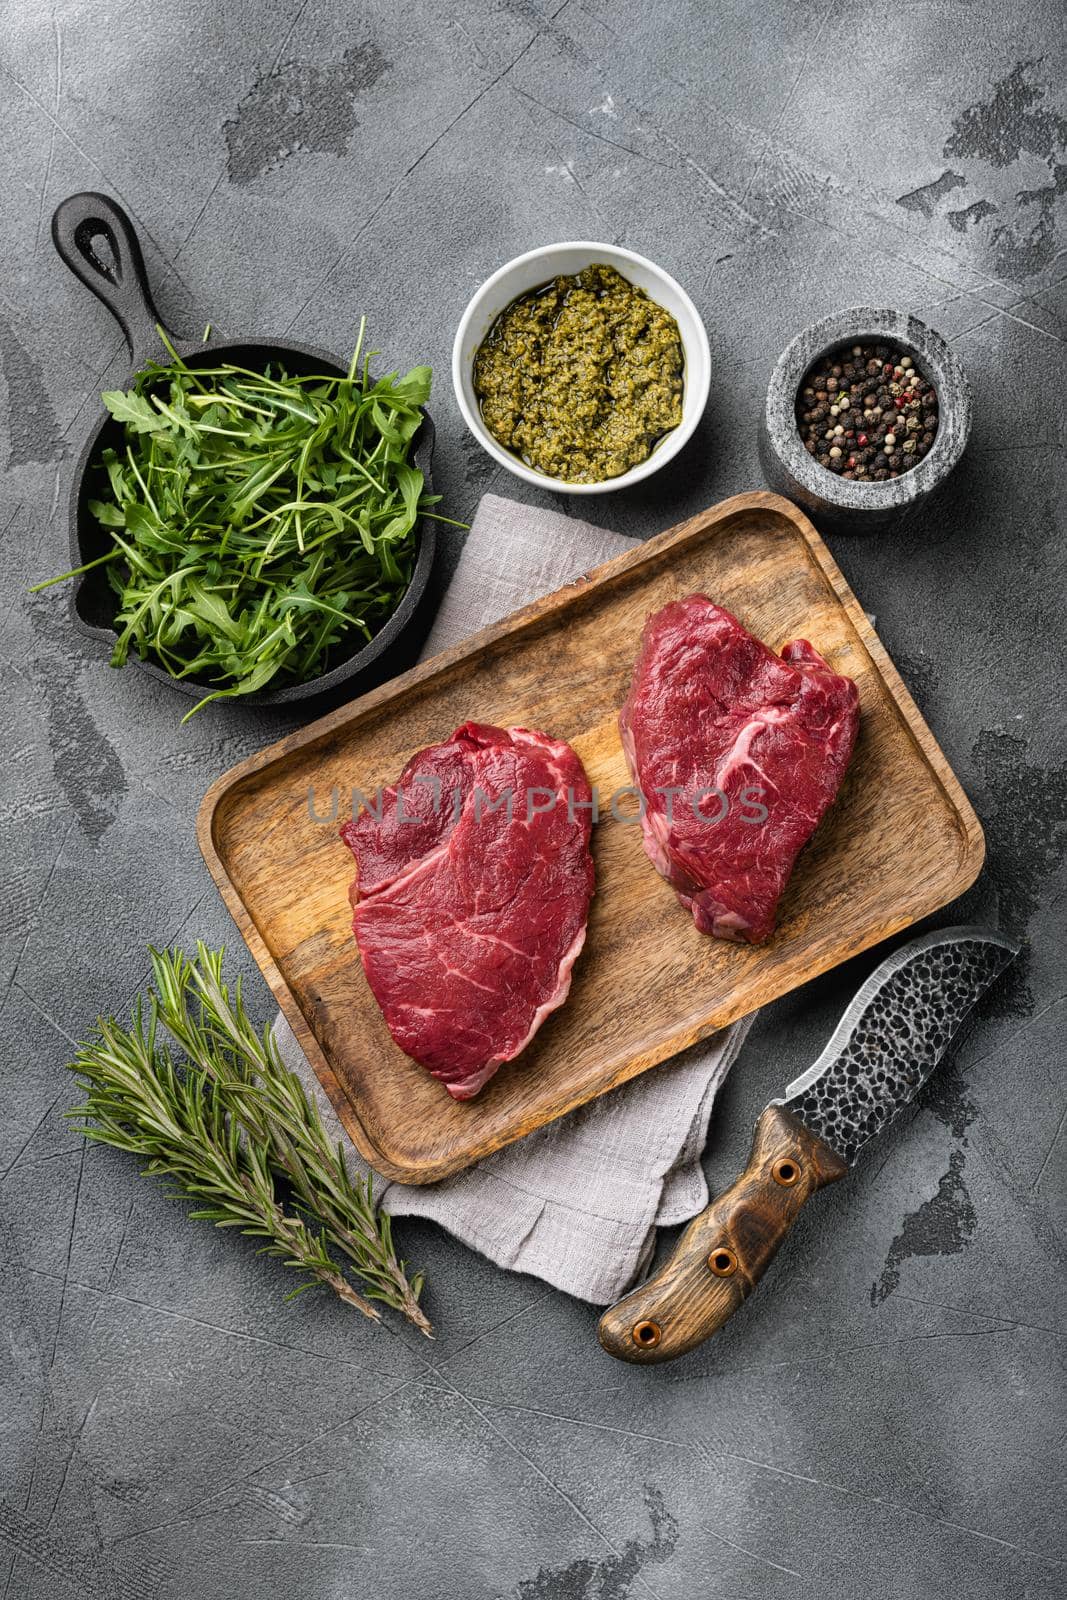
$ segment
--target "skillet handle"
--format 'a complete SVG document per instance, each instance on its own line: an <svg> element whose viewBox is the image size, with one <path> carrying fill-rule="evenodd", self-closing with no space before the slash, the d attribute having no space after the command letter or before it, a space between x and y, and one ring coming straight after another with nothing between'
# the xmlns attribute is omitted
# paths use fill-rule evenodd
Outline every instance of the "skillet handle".
<svg viewBox="0 0 1067 1600"><path fill-rule="evenodd" d="M128 215L114 200L97 192L82 192L63 199L53 215L51 233L56 250L69 269L104 304L120 324L132 354L134 367L140 369L148 360L161 358L166 354L155 325L163 323L151 295L139 240Z"/></svg>

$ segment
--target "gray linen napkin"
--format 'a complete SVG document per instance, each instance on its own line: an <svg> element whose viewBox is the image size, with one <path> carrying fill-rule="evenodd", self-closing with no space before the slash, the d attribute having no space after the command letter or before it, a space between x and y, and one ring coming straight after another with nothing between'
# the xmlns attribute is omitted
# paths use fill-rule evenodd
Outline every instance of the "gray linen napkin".
<svg viewBox="0 0 1067 1600"><path fill-rule="evenodd" d="M701 1163L714 1098L750 1026L748 1018L655 1069L434 1186L413 1187L379 1180L379 1192L390 1214L428 1217L500 1266L530 1274L578 1298L600 1305L616 1299L649 1263L658 1227L684 1222L707 1204L708 1190ZM629 548L633 540L557 514L487 495L481 501L458 566L425 646L426 658ZM283 1060L315 1093L330 1133L343 1140L340 1125L284 1018L277 1017L275 1034ZM353 1149L352 1167L362 1167Z"/></svg>

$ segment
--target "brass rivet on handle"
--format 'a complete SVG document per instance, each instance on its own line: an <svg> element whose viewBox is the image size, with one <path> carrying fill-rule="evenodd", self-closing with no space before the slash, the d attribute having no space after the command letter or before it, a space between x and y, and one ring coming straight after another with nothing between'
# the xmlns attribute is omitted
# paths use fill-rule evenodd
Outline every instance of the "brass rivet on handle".
<svg viewBox="0 0 1067 1600"><path fill-rule="evenodd" d="M708 1257L708 1265L714 1274L721 1277L726 1277L731 1275L736 1271L738 1263L735 1253L727 1247L723 1246L713 1250Z"/></svg>
<svg viewBox="0 0 1067 1600"><path fill-rule="evenodd" d="M772 1176L778 1184L788 1187L793 1185L799 1180L802 1170L800 1163L793 1158L787 1157L777 1158L771 1169Z"/></svg>
<svg viewBox="0 0 1067 1600"><path fill-rule="evenodd" d="M632 1330L632 1338L637 1345L646 1348L651 1348L659 1343L661 1336L661 1327L655 1322L647 1318L636 1323Z"/></svg>

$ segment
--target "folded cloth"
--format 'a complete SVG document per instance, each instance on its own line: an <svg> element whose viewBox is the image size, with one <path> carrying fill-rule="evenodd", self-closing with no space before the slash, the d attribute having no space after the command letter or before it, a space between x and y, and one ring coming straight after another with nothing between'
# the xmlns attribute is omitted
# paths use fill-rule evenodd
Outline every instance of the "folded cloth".
<svg viewBox="0 0 1067 1600"><path fill-rule="evenodd" d="M701 1162L714 1098L741 1045L749 1024L747 1019L437 1185L415 1187L378 1180L378 1192L389 1214L428 1217L500 1266L530 1274L578 1298L600 1305L616 1299L650 1263L658 1227L686 1221L709 1202ZM426 644L424 656L432 655L629 548L635 541L568 517L487 495L481 501L456 570ZM299 1073L317 1099L330 1134L344 1140L342 1129L286 1021L279 1015L274 1032L284 1063ZM353 1170L364 1170L355 1150L350 1151Z"/></svg>

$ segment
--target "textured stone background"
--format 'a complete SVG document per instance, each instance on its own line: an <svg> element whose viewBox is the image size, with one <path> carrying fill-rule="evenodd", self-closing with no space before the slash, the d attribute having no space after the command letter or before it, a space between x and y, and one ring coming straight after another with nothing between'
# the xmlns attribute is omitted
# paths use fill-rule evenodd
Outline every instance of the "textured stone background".
<svg viewBox="0 0 1067 1600"><path fill-rule="evenodd" d="M5 0L0 31L2 562L3 887L0 893L0 1598L198 1600L775 1600L828 1594L877 1600L1049 1600L1065 1591L1057 1508L1063 1128L1064 693L1052 663L1063 624L1064 191L1067 186L1063 11L1053 0L720 0L564 0L287 1ZM284 331L346 351L360 313L396 363L434 362L439 482L451 514L468 517L485 488L516 492L462 432L446 375L453 326L475 285L506 258L544 239L615 239L659 259L689 287L707 321L716 365L708 418L676 469L595 508L611 526L647 535L728 494L759 485L755 424L769 367L798 327L850 302L901 304L951 337L977 391L974 443L947 496L892 534L832 543L988 828L989 867L958 913L996 919L1032 944L959 1056L863 1168L813 1206L763 1291L712 1345L670 1370L630 1371L598 1352L590 1309L489 1266L429 1226L403 1229L409 1256L427 1267L439 1342L373 1329L323 1297L282 1305L283 1274L242 1240L194 1224L121 1154L85 1147L60 1119L72 1093L62 1063L99 1008L119 1009L144 981L146 941L219 940L250 970L193 842L193 813L212 777L281 731L268 717L216 707L182 730L179 700L133 672L119 675L70 629L61 591L26 597L26 584L64 568L67 475L100 391L126 373L117 328L53 256L48 221L59 198L80 188L108 189L137 216L162 307L178 330ZM713 1184L733 1175L757 1109L817 1051L870 956L782 1001L761 1018L723 1099L707 1157Z"/></svg>

